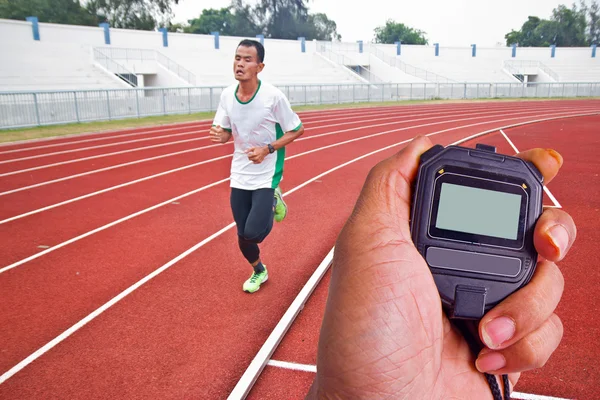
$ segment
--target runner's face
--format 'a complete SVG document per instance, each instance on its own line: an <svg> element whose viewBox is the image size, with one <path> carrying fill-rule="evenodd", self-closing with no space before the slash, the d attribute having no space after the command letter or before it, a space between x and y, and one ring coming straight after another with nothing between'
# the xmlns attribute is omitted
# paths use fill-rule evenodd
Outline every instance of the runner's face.
<svg viewBox="0 0 600 400"><path fill-rule="evenodd" d="M264 64L258 61L257 49L254 47L239 46L236 51L234 63L234 75L236 80L242 81L254 80L264 67Z"/></svg>

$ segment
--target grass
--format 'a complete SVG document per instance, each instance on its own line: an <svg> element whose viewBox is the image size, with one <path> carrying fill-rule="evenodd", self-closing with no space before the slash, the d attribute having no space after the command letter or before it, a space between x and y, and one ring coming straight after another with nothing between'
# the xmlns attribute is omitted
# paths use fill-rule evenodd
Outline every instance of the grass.
<svg viewBox="0 0 600 400"><path fill-rule="evenodd" d="M215 112L203 112L190 114L146 117L120 120L70 124L25 128L0 131L0 143L37 139L60 136L75 135L84 133L106 131L140 127L146 127L212 119ZM550 100L595 99L578 97L575 98L497 98L470 100L421 100L351 103L297 106L293 107L296 112L304 111L349 108L358 108L384 106L406 106L418 104L452 104L500 101L531 101Z"/></svg>

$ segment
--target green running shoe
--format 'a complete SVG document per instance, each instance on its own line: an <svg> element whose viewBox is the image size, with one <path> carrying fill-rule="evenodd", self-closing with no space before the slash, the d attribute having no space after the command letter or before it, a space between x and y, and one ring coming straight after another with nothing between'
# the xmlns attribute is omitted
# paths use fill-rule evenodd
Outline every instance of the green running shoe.
<svg viewBox="0 0 600 400"><path fill-rule="evenodd" d="M260 285L268 280L268 273L265 265L265 270L260 273L254 272L248 280L244 282L243 287L244 292L253 293L260 289Z"/></svg>
<svg viewBox="0 0 600 400"><path fill-rule="evenodd" d="M281 190L278 186L275 190L274 194L276 201L274 216L274 221L279 222L283 221L287 214L287 206L285 202L284 203L283 198Z"/></svg>

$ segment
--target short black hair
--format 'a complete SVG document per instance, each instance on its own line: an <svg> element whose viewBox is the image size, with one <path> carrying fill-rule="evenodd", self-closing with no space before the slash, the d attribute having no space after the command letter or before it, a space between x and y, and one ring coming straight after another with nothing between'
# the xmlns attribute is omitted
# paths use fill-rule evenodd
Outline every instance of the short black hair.
<svg viewBox="0 0 600 400"><path fill-rule="evenodd" d="M258 41L254 40L244 39L238 45L238 47L242 46L247 47L253 47L256 49L259 63L260 63L264 62L265 50L263 45Z"/></svg>

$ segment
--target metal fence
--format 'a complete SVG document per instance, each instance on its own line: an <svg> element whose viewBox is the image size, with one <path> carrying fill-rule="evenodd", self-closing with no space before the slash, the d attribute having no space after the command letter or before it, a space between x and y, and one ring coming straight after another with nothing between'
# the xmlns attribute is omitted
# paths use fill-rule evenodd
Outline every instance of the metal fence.
<svg viewBox="0 0 600 400"><path fill-rule="evenodd" d="M216 110L223 87L191 87L189 88L141 88L106 90L28 92L0 93L0 129L120 119L175 114L185 114ZM523 98L576 97L600 97L600 82L590 83L426 83L401 84L276 85L286 94L292 105L307 105L391 101L443 99Z"/></svg>

